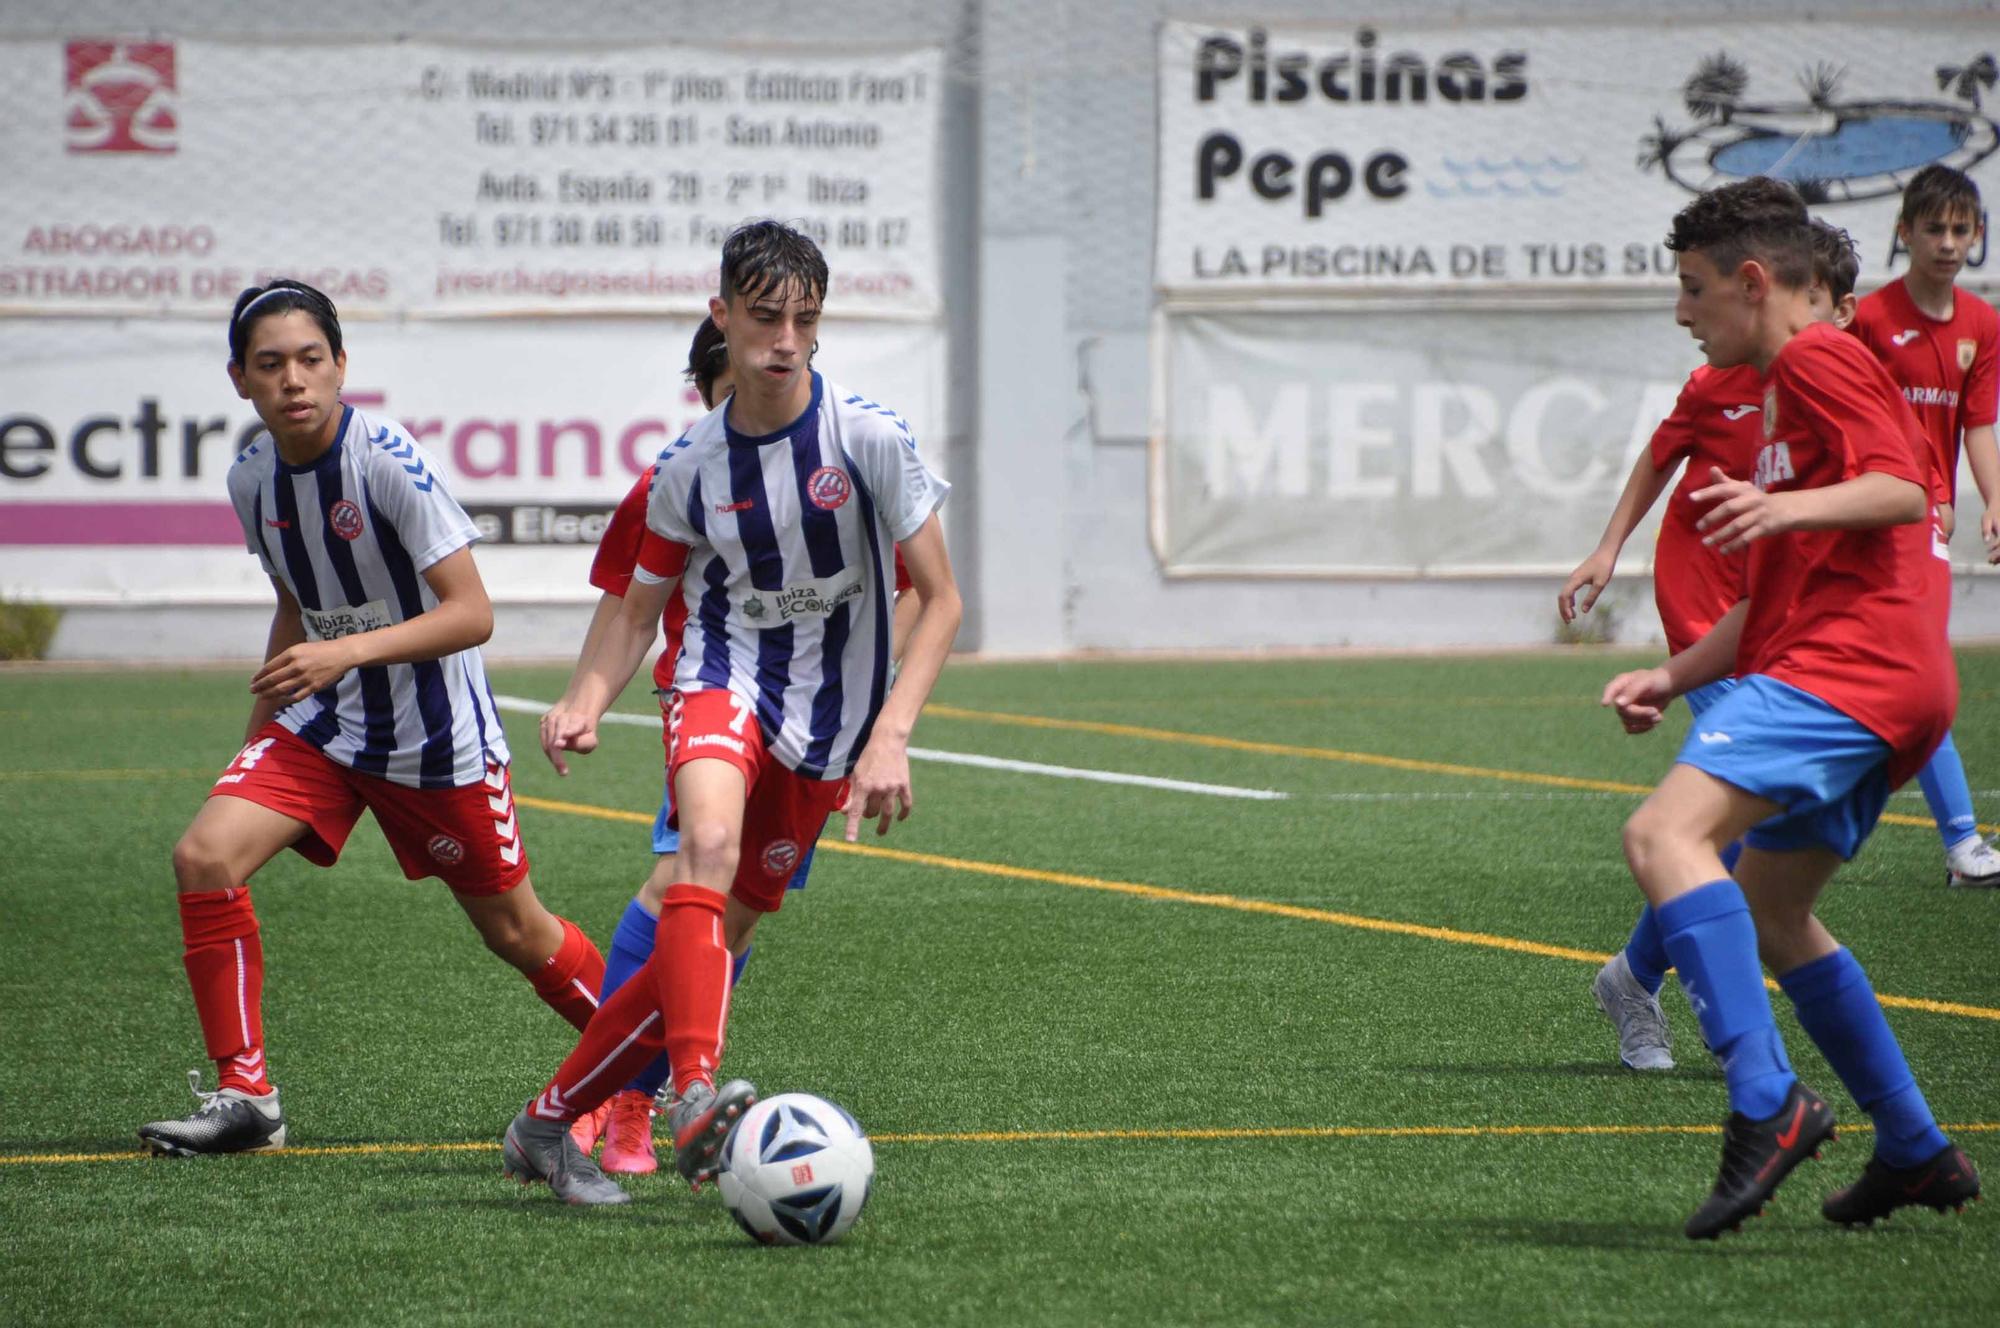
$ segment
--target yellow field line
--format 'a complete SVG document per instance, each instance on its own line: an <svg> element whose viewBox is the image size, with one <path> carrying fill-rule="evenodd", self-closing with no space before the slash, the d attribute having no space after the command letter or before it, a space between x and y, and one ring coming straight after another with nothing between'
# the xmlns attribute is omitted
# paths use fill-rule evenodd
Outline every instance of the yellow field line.
<svg viewBox="0 0 2000 1328"><path fill-rule="evenodd" d="M1155 900L1253 913L1599 965L1611 957L1608 953L1561 946L1504 936L1385 919L1225 894L1198 892L889 848L871 844L850 844L834 836L820 839L819 847L828 851L1013 880L1023 880ZM530 808L634 824L653 825L653 815L516 794L516 803ZM1878 1001L1886 1008L1902 1008L2000 1022L2000 1009L1960 1003L1878 994ZM1777 991L1777 984L1767 979L1766 986Z"/></svg>
<svg viewBox="0 0 2000 1328"><path fill-rule="evenodd" d="M1342 763L1397 770L1576 790L1643 795L1653 792L1653 786L1616 781L1430 761L1335 749L1256 741L1153 727L979 710L935 703L925 706L925 715L1007 726L1094 734L1258 754ZM1883 824L1934 829L1933 819L1886 812L1878 818ZM2000 830L2000 826L1981 824L1977 829L1988 834Z"/></svg>
<svg viewBox="0 0 2000 1328"><path fill-rule="evenodd" d="M1208 1142L1339 1139L1707 1136L1719 1134L1719 1125L1656 1124L1644 1125L1367 1126L909 1132L871 1134L874 1144L1097 1142ZM289 1147L267 1155L250 1154L245 1157L294 1158L352 1157L497 1151L498 1141L421 1142ZM154 1155L135 1150L98 1153L57 1153L0 1155L0 1166L85 1164L145 1159ZM2000 1132L2000 1121L1939 1125L1948 1134ZM1872 1132L1873 1123L1841 1124L1842 1132Z"/></svg>

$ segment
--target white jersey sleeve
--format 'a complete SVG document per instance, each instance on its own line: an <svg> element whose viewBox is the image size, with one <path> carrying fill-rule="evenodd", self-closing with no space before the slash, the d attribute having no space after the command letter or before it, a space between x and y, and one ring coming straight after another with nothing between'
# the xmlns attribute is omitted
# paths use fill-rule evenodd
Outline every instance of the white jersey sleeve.
<svg viewBox="0 0 2000 1328"><path fill-rule="evenodd" d="M450 494L441 475L427 452L401 429L390 423L364 419L361 424L368 442L365 470L369 500L390 523L419 573L477 540L478 530L470 518Z"/></svg>
<svg viewBox="0 0 2000 1328"><path fill-rule="evenodd" d="M263 477L268 471L268 466L261 468L256 464L264 452L276 447L268 434L260 431L239 454L227 475L227 492L243 531L248 551L257 557L266 576L278 577L280 573L265 543L259 524L257 500Z"/></svg>
<svg viewBox="0 0 2000 1328"><path fill-rule="evenodd" d="M854 464L879 509L880 517L893 542L900 543L915 534L942 505L951 486L932 472L920 456L910 426L892 411L870 403L848 403L852 413L845 413L844 440Z"/></svg>

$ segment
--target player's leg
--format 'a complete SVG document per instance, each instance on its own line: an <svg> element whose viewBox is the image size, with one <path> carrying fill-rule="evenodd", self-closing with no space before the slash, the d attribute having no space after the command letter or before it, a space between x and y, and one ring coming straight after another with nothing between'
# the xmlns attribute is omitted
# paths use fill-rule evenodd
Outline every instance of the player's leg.
<svg viewBox="0 0 2000 1328"><path fill-rule="evenodd" d="M550 912L535 893L529 879L530 861L520 834L508 767L491 761L481 782L458 787L412 788L362 774L350 775L355 787L376 818L408 879L435 877L443 881L490 951L526 977L539 998L574 1027L585 1027L596 1008L605 962L593 942L573 923Z"/></svg>
<svg viewBox="0 0 2000 1328"><path fill-rule="evenodd" d="M1842 859L1839 854L1823 846L1784 854L1753 849L1746 853L1739 878L1757 921L1765 961L1792 1002L1799 1023L1876 1126L1874 1153L1858 1181L1827 1196L1821 1211L1831 1221L1868 1224L1902 1206L1959 1207L1980 1194L1977 1170L1939 1129L1862 967L1811 912L1819 893Z"/></svg>
<svg viewBox="0 0 2000 1328"><path fill-rule="evenodd" d="M2000 853L1980 836L1971 791L1960 756L1949 732L1917 777L1947 853L1947 883L1954 886L1985 887L2000 885Z"/></svg>
<svg viewBox="0 0 2000 1328"><path fill-rule="evenodd" d="M321 865L331 865L361 808L329 760L278 726L270 725L236 754L172 852L183 938L183 960L208 1056L217 1064L218 1090L208 1095L195 1088L200 1107L186 1118L149 1121L138 1133L149 1149L172 1156L282 1148L287 1132L265 1053L261 1006L264 972L260 927L251 900L250 877L287 846Z"/></svg>

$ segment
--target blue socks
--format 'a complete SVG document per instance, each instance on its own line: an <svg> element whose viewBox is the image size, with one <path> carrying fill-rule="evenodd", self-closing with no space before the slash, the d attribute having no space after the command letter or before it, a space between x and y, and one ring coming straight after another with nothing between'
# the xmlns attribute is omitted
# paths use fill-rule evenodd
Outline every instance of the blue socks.
<svg viewBox="0 0 2000 1328"><path fill-rule="evenodd" d="M1648 905L1642 911L1625 948L1629 968L1635 978L1650 994L1657 995L1663 984L1666 972L1673 966L1662 939L1654 910ZM1720 855L1725 871L1732 872L1742 852L1743 842L1739 839L1727 846Z"/></svg>
<svg viewBox="0 0 2000 1328"><path fill-rule="evenodd" d="M614 933L599 994L600 1004L609 998L644 965L653 952L657 929L657 917L646 910L636 896L629 901ZM671 1077L668 1057L663 1054L649 1064L626 1085L626 1089L656 1095ZM747 946L742 954L733 959L731 977L732 988L741 977L754 946Z"/></svg>
<svg viewBox="0 0 2000 1328"><path fill-rule="evenodd" d="M1759 1121L1778 1113L1795 1078L1775 1026L1759 960L1755 928L1742 893L1733 880L1725 878L1701 886L1653 910L1667 952L1698 1019L1704 1040L1723 1066L1732 1110Z"/></svg>
<svg viewBox="0 0 2000 1328"><path fill-rule="evenodd" d="M1917 777L1946 849L1977 833L1977 822L1968 781L1951 736L1948 732L1943 741L1919 772Z"/></svg>
<svg viewBox="0 0 2000 1328"><path fill-rule="evenodd" d="M1949 1146L1916 1084L1863 969L1846 948L1795 968L1778 978L1780 987L1792 1000L1800 1023L1877 1128L1875 1154L1888 1167L1909 1168L1924 1162Z"/></svg>

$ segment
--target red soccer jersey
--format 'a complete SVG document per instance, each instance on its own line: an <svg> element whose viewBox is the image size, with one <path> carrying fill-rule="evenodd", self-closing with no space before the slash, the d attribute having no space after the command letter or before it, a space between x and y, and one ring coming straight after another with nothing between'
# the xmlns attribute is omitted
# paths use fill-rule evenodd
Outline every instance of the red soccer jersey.
<svg viewBox="0 0 2000 1328"><path fill-rule="evenodd" d="M622 598L627 594L648 533L645 518L655 468L649 467L618 505L598 545L590 573L590 584L602 591ZM653 674L656 688L669 690L673 687L675 667L688 614L684 596L677 592L670 600L663 614L664 646L654 665ZM912 588L899 548L893 553L897 594ZM682 567L674 566L669 574L678 574Z"/></svg>
<svg viewBox="0 0 2000 1328"><path fill-rule="evenodd" d="M1892 786L1903 784L1927 759L1950 728L1959 686L1946 634L1950 589L1948 566L1930 520L1869 530L1797 531L1756 541L1750 547L1748 594L1751 602L1738 651L1738 674L1764 673L1826 701L1882 738L1892 749L1889 773ZM1887 374L1860 343L1826 324L1814 324L1791 338L1765 375L1764 441L1750 478L1767 492L1829 486L1873 471L1924 485L1928 469L1908 407Z"/></svg>
<svg viewBox="0 0 2000 1328"><path fill-rule="evenodd" d="M1671 654L1679 654L1704 636L1744 595L1747 561L1741 553L1725 556L1704 545L1695 524L1705 509L1692 502L1689 493L1712 484L1711 468L1718 468L1732 478L1747 478L1762 440L1763 381L1753 365L1722 369L1697 367L1684 387L1671 414L1657 428L1651 440L1651 461L1656 471L1665 473L1685 459L1688 465L1663 514L1654 560L1655 598Z"/></svg>
<svg viewBox="0 0 2000 1328"><path fill-rule="evenodd" d="M1934 319L1917 308L1901 278L1860 301L1851 330L1874 352L1904 396L1925 435L1940 482L1936 502L1954 502L1962 432L1994 423L2000 410L2000 318L1987 302L1961 289L1954 292L1953 316L1946 320Z"/></svg>

